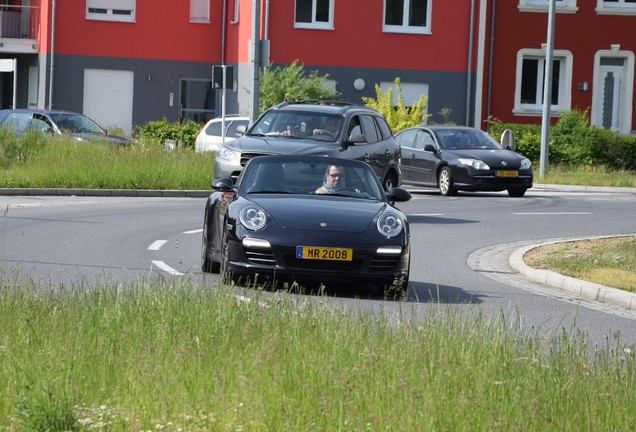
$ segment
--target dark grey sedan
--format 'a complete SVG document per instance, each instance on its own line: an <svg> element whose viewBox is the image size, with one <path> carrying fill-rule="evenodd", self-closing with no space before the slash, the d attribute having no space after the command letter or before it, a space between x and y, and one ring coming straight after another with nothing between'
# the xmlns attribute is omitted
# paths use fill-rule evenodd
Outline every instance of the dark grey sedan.
<svg viewBox="0 0 636 432"><path fill-rule="evenodd" d="M487 133L475 128L459 126L420 126L404 129L395 135L401 147L402 155L401 166L403 183L431 187L438 187L443 196L454 196L459 190L468 191L507 191L511 197L522 197L533 184L533 172L531 160L513 151L511 146L504 146Z"/></svg>

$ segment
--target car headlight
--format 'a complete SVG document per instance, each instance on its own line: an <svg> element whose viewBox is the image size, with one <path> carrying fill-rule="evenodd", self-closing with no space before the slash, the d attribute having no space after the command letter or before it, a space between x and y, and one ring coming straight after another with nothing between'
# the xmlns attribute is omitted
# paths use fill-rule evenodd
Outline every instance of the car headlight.
<svg viewBox="0 0 636 432"><path fill-rule="evenodd" d="M402 219L398 214L394 212L388 211L380 216L377 222L377 228L381 235L390 238L398 236L402 231L404 227L404 223Z"/></svg>
<svg viewBox="0 0 636 432"><path fill-rule="evenodd" d="M218 154L217 155L218 157L223 159L230 160L234 157L235 151L227 147L222 146L219 150Z"/></svg>
<svg viewBox="0 0 636 432"><path fill-rule="evenodd" d="M261 230L267 223L267 217L265 212L261 208L254 206L247 206L240 211L239 215L239 219L243 226L250 230L255 231Z"/></svg>
<svg viewBox="0 0 636 432"><path fill-rule="evenodd" d="M528 169L532 166L532 162L529 159L525 158L521 160L520 169Z"/></svg>
<svg viewBox="0 0 636 432"><path fill-rule="evenodd" d="M477 159L461 158L460 157L459 161L461 164L466 165L478 170L489 170L490 168L487 164L482 161Z"/></svg>

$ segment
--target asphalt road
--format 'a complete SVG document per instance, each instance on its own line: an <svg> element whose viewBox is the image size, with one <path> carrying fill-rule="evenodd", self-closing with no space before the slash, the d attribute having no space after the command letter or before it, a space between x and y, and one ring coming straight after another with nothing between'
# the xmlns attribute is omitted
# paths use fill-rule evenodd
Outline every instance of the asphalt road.
<svg viewBox="0 0 636 432"><path fill-rule="evenodd" d="M467 314L505 317L510 324L521 326L526 332L550 335L564 331L588 335L592 344L603 347L619 338L628 343L636 343L636 312L613 304L581 298L564 291L533 282L510 265L509 256L521 247L546 241L592 236L636 233L636 192L632 190L606 190L555 188L538 185L520 199L509 198L506 193L464 194L452 198L442 197L433 191L411 189L414 199L399 206L409 215L413 243L408 303L384 300L371 291L340 288L330 298L299 296L303 301L327 301L356 310L381 312L397 319L423 319L434 310L452 308ZM75 195L49 191L46 195L0 195L0 266L5 280L27 277L45 288L71 288L89 289L100 284L124 284L160 279L190 281L206 289L213 289L218 281L216 275L204 275L199 270L201 230L205 200L200 193L157 193L163 196L91 196L81 191L73 191Z"/></svg>

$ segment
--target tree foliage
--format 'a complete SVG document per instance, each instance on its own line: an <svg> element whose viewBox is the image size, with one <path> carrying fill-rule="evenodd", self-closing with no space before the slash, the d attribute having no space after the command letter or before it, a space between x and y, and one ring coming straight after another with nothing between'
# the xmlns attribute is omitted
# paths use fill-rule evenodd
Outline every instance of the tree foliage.
<svg viewBox="0 0 636 432"><path fill-rule="evenodd" d="M306 71L304 65L299 63L298 60L294 60L290 65L283 67L277 66L268 68L260 74L259 109L259 113L261 113L271 106L281 103L287 95L287 100L291 101L304 100L334 100L339 98L340 94L336 91L328 87L325 83L329 76L328 74L321 76L315 70L310 72Z"/></svg>
<svg viewBox="0 0 636 432"><path fill-rule="evenodd" d="M406 106L402 91L400 78L398 76L394 81L397 92L397 106L393 105L394 95L394 88L392 87L383 92L378 84L375 85L376 97L375 99L368 97L361 97L366 106L375 109L385 116L392 130L397 131L410 127L420 125L425 118L424 112L427 102L427 97L421 94L418 101L412 106Z"/></svg>

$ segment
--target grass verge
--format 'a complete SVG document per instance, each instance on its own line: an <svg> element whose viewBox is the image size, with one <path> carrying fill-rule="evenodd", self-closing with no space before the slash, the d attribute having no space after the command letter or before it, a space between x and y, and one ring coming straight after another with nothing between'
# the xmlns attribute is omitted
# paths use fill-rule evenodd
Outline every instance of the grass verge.
<svg viewBox="0 0 636 432"><path fill-rule="evenodd" d="M636 422L636 371L633 347L623 347L618 339L608 341L608 346L591 349L578 331L555 331L555 336L533 336L501 316L490 318L477 311L469 315L447 307L434 307L422 322L412 323L400 316L370 316L326 305L301 304L288 294L262 295L255 291L253 301L239 301L230 288L203 290L184 284L138 282L131 286L104 286L89 290L43 291L18 278L1 282L0 307L0 430L203 431L319 430L324 431L357 430L630 430Z"/></svg>
<svg viewBox="0 0 636 432"><path fill-rule="evenodd" d="M595 239L556 243L532 249L524 255L524 261L531 267L548 270L571 277L627 291L636 293L636 237L614 237L616 238Z"/></svg>

